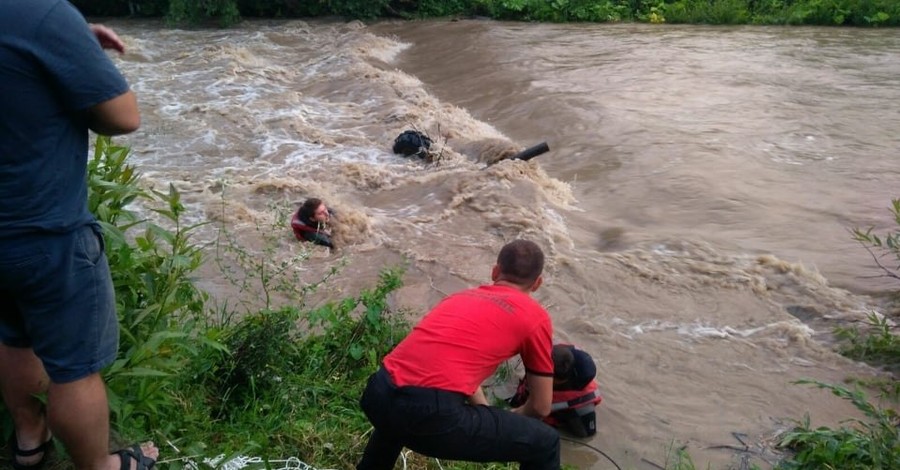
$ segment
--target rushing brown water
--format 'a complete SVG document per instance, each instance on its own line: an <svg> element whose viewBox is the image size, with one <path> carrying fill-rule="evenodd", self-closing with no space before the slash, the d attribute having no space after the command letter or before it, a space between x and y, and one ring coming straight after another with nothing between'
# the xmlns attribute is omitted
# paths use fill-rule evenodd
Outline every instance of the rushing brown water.
<svg viewBox="0 0 900 470"><path fill-rule="evenodd" d="M536 295L553 315L557 340L575 343L594 355L604 399L598 414L600 432L586 443L604 451L624 468L651 469L665 464L667 448L685 446L701 467L723 468L751 462L766 467L778 458L766 445L807 411L815 424L833 425L856 414L851 406L825 392L790 383L805 377L832 383L877 372L833 353L828 331L879 308L871 295L892 287L872 270L868 255L848 237L847 226L889 227L887 207L900 184L900 166L896 162L900 123L900 38L891 30L510 24L480 21L361 24L295 22L249 22L227 31L178 31L153 23L113 23L130 48L119 62L140 97L144 128L127 139L148 182L158 187L171 182L183 192L193 220L223 221L249 248L276 263L305 253L284 224L260 231L308 196L322 197L340 212L337 255L317 248L291 272L310 281L328 268L346 263L319 300L370 287L383 267L406 263L406 284L393 301L420 314L449 292L487 281L492 261L502 243L521 236L540 242L550 256L545 285ZM391 154L392 139L410 127L426 131L438 142L439 162L430 165ZM615 468L593 449L565 442L563 462L583 468ZM203 282L219 298L254 300L222 279L211 266ZM528 162L485 163L544 140L552 151Z"/></svg>

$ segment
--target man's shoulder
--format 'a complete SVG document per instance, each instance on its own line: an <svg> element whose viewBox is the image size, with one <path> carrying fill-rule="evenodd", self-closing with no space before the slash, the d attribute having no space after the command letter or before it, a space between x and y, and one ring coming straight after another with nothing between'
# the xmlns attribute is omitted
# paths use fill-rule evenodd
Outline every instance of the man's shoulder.
<svg viewBox="0 0 900 470"><path fill-rule="evenodd" d="M505 312L519 316L523 314L529 317L550 317L538 301L526 293L514 288L494 285L482 285L477 287L462 290L448 296L445 300L454 299L460 302L486 302L495 305Z"/></svg>
<svg viewBox="0 0 900 470"><path fill-rule="evenodd" d="M64 0L15 0L11 1L0 2L3 13L0 17L0 25L4 26L3 30L8 31L13 30L12 26L17 26L20 31L23 28L33 28L45 20L50 12L57 8L66 8L70 5ZM71 6L71 12L77 13L77 9Z"/></svg>

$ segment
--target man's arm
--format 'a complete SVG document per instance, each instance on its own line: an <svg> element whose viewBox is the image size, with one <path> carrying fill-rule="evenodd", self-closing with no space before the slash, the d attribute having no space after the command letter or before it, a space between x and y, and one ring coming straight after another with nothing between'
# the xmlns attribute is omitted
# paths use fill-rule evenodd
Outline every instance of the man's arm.
<svg viewBox="0 0 900 470"><path fill-rule="evenodd" d="M121 95L96 105L88 109L88 127L98 134L110 136L130 133L138 129L140 125L140 116L135 94L130 90Z"/></svg>
<svg viewBox="0 0 900 470"><path fill-rule="evenodd" d="M553 381L552 377L532 374L526 374L526 381L529 392L528 398L522 406L512 410L513 412L541 419L549 415L551 410L553 388Z"/></svg>
<svg viewBox="0 0 900 470"><path fill-rule="evenodd" d="M329 236L321 232L317 232L310 234L312 235L306 239L320 245L325 246L331 249L334 249L334 244Z"/></svg>
<svg viewBox="0 0 900 470"><path fill-rule="evenodd" d="M89 123L89 128L99 134L111 136L134 132L140 126L140 116L135 95L131 90L117 97L96 105L88 109ZM91 31L95 36L103 49L113 49L120 53L125 53L125 44L113 30L103 25L95 24L88 24Z"/></svg>

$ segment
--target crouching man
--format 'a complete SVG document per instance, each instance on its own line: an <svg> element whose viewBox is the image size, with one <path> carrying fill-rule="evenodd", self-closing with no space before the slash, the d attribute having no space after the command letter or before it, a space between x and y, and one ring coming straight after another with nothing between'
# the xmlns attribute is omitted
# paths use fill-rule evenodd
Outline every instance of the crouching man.
<svg viewBox="0 0 900 470"><path fill-rule="evenodd" d="M544 255L534 242L518 240L503 246L492 270L492 284L459 292L447 297L428 313L403 341L384 359L382 368L371 376L359 404L375 428L357 470L391 470L404 446L428 457L476 462L518 462L523 470L556 470L560 468L560 444L558 432L541 420L550 414L553 381L552 326L548 313L529 295L541 286ZM526 379L531 393L521 406L508 410L488 405L480 385L503 361L520 354L526 370Z"/></svg>

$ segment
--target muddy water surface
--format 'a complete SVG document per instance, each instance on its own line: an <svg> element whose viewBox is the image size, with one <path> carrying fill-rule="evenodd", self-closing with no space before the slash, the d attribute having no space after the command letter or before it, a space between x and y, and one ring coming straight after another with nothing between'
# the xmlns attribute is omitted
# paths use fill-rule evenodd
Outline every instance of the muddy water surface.
<svg viewBox="0 0 900 470"><path fill-rule="evenodd" d="M822 391L790 384L803 377L832 382L875 372L834 354L828 333L833 326L862 318L879 304L874 295L890 287L872 271L865 253L848 238L847 226L887 226L887 206L899 186L900 38L888 30L512 24L476 21L361 24L250 21L226 31L172 31L157 23L113 22L130 49L118 62L139 94L144 118L142 130L126 139L148 183L160 188L171 182L183 192L192 219L222 222L252 250L274 249L273 262L303 255L305 248L294 241L282 218L307 196L322 197L339 212L338 253L315 249L290 272L307 281L340 264L344 268L315 301L370 287L382 267L406 263L406 283L394 303L421 313L449 292L487 281L491 262L502 243L521 236L539 241L549 255L545 286L536 294L554 318L557 340L576 343L595 356L604 401L599 410L599 433L585 443L604 451L624 468L651 469L664 463L667 448L686 446L698 463L720 469L747 461L766 467L777 458L764 445L807 411L815 424L833 424L854 414L852 407ZM394 137L412 127L433 136L439 160L432 164L403 159L389 151ZM614 468L589 447L566 442L562 461L583 468ZM209 267L202 282L217 297L260 303L260 297L240 291ZM528 162L494 160L545 140L552 151ZM200 238L214 240L209 229Z"/></svg>

